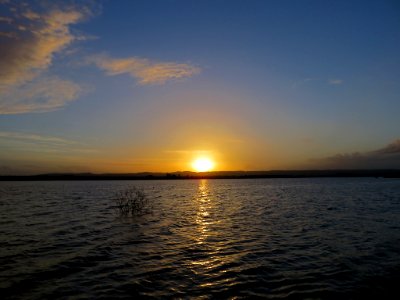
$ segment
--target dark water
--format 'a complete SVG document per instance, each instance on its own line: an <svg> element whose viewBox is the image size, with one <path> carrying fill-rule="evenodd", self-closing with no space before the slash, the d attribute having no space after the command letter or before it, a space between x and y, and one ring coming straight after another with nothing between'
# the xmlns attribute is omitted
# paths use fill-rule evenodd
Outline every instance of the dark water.
<svg viewBox="0 0 400 300"><path fill-rule="evenodd" d="M229 180L149 181L133 182L125 181L51 182L0 182L0 291L3 298L29 299L96 298L131 298L135 296L161 298L208 298L337 299L399 299L400 269L400 179L277 179ZM152 213L131 217L122 217L117 214L111 199L116 192L133 185L142 187L153 204Z"/></svg>

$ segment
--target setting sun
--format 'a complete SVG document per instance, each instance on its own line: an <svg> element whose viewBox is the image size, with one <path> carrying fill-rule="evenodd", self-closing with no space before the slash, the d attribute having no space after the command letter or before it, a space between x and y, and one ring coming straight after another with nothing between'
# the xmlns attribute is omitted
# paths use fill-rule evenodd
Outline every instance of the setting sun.
<svg viewBox="0 0 400 300"><path fill-rule="evenodd" d="M192 166L196 172L204 172L211 171L214 167L214 163L211 159L204 157L200 157L202 158L198 158L193 161Z"/></svg>

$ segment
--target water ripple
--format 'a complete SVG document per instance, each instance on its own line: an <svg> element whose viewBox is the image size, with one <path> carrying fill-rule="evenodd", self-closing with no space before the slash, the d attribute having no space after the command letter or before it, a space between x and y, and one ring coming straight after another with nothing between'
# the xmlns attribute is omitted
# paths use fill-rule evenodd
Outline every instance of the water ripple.
<svg viewBox="0 0 400 300"><path fill-rule="evenodd" d="M283 179L229 180L70 182L0 182L0 291L4 299L83 298L200 298L341 299L384 298L398 292L397 285L400 279L400 180L350 179ZM111 200L115 192L133 185L142 187L154 206L151 213L130 217L119 217Z"/></svg>

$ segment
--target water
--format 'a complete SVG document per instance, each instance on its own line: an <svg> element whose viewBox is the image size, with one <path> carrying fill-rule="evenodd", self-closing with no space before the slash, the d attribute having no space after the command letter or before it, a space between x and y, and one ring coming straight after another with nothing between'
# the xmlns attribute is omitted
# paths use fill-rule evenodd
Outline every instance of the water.
<svg viewBox="0 0 400 300"><path fill-rule="evenodd" d="M341 179L325 178L317 179L195 180L177 181L97 181L75 182L0 182L0 293L7 299L131 298L135 296L154 298L217 298L330 299L399 298L397 285L400 281L400 179ZM111 200L115 192L134 185L143 189L153 204L151 213L130 217L120 216L115 209L115 203Z"/></svg>

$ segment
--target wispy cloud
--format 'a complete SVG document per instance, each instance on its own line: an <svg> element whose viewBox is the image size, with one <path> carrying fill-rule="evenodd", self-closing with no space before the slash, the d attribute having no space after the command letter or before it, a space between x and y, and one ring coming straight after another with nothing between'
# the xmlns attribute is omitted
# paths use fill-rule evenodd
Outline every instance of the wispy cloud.
<svg viewBox="0 0 400 300"><path fill-rule="evenodd" d="M377 150L372 151L368 152L359 152L339 154L321 159L317 159L312 161L314 165L322 168L341 169L349 169L388 168L400 168L400 139L398 139L384 147Z"/></svg>
<svg viewBox="0 0 400 300"><path fill-rule="evenodd" d="M0 114L18 114L32 112L47 112L56 110L77 99L82 92L82 87L71 81L61 79L53 76L54 77L39 77L23 85L20 85L6 89L0 96Z"/></svg>
<svg viewBox="0 0 400 300"><path fill-rule="evenodd" d="M341 79L336 78L327 80L322 78L307 78L299 80L298 80L293 83L291 87L294 89L299 88L304 85L308 85L313 83L317 83L327 85L325 84L332 85L339 85L343 84L344 81Z"/></svg>
<svg viewBox="0 0 400 300"><path fill-rule="evenodd" d="M332 79L328 80L328 83L331 85L339 85L343 83L343 80L341 79Z"/></svg>
<svg viewBox="0 0 400 300"><path fill-rule="evenodd" d="M45 136L36 134L28 133L16 132L0 131L0 139L16 140L21 141L33 143L42 143L60 146L72 145L77 144L77 142L57 137L49 136Z"/></svg>
<svg viewBox="0 0 400 300"><path fill-rule="evenodd" d="M164 153L171 154L190 154L194 152L190 150L189 150L165 150Z"/></svg>
<svg viewBox="0 0 400 300"><path fill-rule="evenodd" d="M293 89L297 88L303 85L313 81L317 81L320 79L316 78L306 78L304 79L298 80L293 83L292 86Z"/></svg>
<svg viewBox="0 0 400 300"><path fill-rule="evenodd" d="M89 148L86 145L76 141L59 137L43 135L39 134L22 132L0 131L0 140L3 146L6 147L9 145L13 145L13 149L16 145L25 146L21 151L60 154L68 154L72 152L81 154L98 152L97 150Z"/></svg>
<svg viewBox="0 0 400 300"><path fill-rule="evenodd" d="M87 13L84 9L79 10L73 7L55 8L38 12L31 9L29 5L17 5L12 2L2 2L2 7L8 16L0 19L2 25L0 35L0 90L1 95L0 102L0 113L18 113L50 111L58 108L73 100L78 94L79 86L75 83L60 79L52 79L49 87L45 88L43 82L48 80L45 74L53 63L55 55L63 51L74 41L80 39L79 35L75 35L70 31L70 26L81 21L86 17ZM60 86L61 90L59 94L55 92ZM33 97L28 97L31 93Z"/></svg>
<svg viewBox="0 0 400 300"><path fill-rule="evenodd" d="M169 150L165 150L164 153L171 154L187 154L204 155L211 154L215 151L205 150L192 150L178 149L174 150L173 149Z"/></svg>
<svg viewBox="0 0 400 300"><path fill-rule="evenodd" d="M132 57L119 59L110 57L106 55L96 55L89 58L88 61L94 64L99 68L106 72L106 74L113 76L123 74L128 74L132 77L138 80L139 84L143 85L154 84L163 84L170 80L185 78L190 77L200 72L200 68L189 64L170 62L158 62L143 58Z"/></svg>

